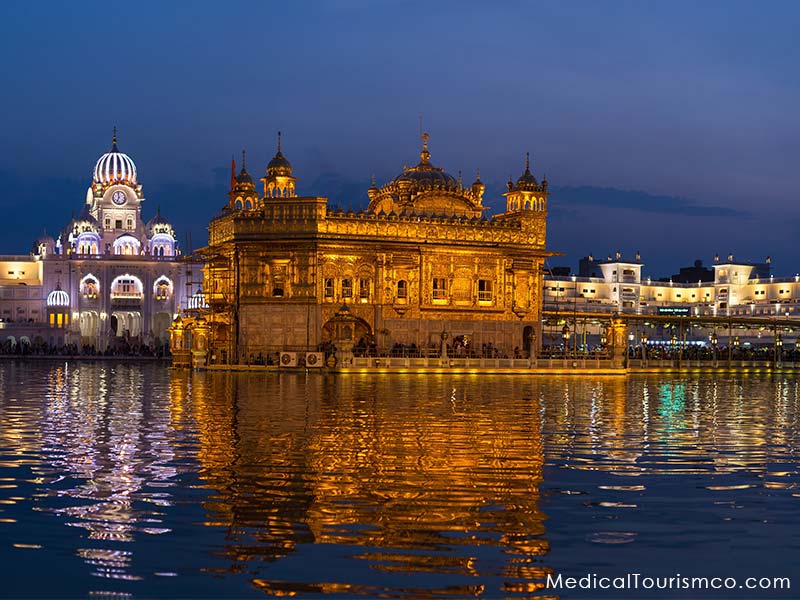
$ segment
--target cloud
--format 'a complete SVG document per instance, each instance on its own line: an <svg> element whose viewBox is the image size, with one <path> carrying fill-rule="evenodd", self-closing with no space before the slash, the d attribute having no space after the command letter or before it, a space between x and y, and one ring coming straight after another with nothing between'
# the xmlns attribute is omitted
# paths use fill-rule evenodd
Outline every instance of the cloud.
<svg viewBox="0 0 800 600"><path fill-rule="evenodd" d="M587 205L634 210L651 213L666 213L697 217L742 217L751 216L747 212L727 207L713 206L700 204L692 200L674 196L656 195L641 191L623 190L613 188L589 186L580 186L576 187L553 187L550 191L550 207L555 209L572 205Z"/></svg>

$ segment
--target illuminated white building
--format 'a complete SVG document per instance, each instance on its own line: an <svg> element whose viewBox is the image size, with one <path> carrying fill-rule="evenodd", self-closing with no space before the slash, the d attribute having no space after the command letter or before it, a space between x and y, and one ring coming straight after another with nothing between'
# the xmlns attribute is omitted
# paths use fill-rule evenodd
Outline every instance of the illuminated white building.
<svg viewBox="0 0 800 600"><path fill-rule="evenodd" d="M730 316L794 316L800 313L800 276L794 275L789 277L759 276L759 268L769 263L758 264L734 261L732 254L725 262L716 258L713 265L713 280L688 283L654 280L642 276L642 264L638 256L633 261L625 261L619 254L604 261L594 261L593 276L545 276L544 295L545 309L632 314L657 314L660 307L682 307L690 309L690 315L723 317Z"/></svg>
<svg viewBox="0 0 800 600"><path fill-rule="evenodd" d="M45 234L36 240L30 256L0 256L0 343L38 343L57 347L67 343L93 347L99 352L111 347L145 345L154 346L167 341L167 329L180 307L186 307L189 297L196 294L201 278L201 265L182 259L174 229L159 211L145 223L142 216L142 205L145 200L135 164L130 157L118 150L115 130L111 149L97 161L83 207L55 239Z"/></svg>

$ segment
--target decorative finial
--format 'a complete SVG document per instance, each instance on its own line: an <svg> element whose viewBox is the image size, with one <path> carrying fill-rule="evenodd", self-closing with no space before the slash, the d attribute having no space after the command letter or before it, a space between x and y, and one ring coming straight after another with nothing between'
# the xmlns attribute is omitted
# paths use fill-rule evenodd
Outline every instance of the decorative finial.
<svg viewBox="0 0 800 600"><path fill-rule="evenodd" d="M242 151L242 171L246 171L246 151L244 148Z"/></svg>
<svg viewBox="0 0 800 600"><path fill-rule="evenodd" d="M458 182L459 186L461 186L463 185L462 178L462 172L459 168L458 175Z"/></svg>
<svg viewBox="0 0 800 600"><path fill-rule="evenodd" d="M117 144L117 130L116 126L113 127L112 148L112 152L116 152L118 151Z"/></svg>
<svg viewBox="0 0 800 600"><path fill-rule="evenodd" d="M372 187L376 187L376 179L375 174L372 174L371 181L371 183Z"/></svg>
<svg viewBox="0 0 800 600"><path fill-rule="evenodd" d="M282 131L278 130L277 135L277 152L280 153L281 151L281 132Z"/></svg>
<svg viewBox="0 0 800 600"><path fill-rule="evenodd" d="M479 182L480 182L480 170L478 167L476 170L476 181Z"/></svg>
<svg viewBox="0 0 800 600"><path fill-rule="evenodd" d="M423 143L423 147L420 156L421 160L421 164L425 165L429 165L430 153L428 150L428 141L429 137L430 137L428 133L423 133L421 136Z"/></svg>
<svg viewBox="0 0 800 600"><path fill-rule="evenodd" d="M530 165L529 152L526 152L526 172L529 172L530 168Z"/></svg>

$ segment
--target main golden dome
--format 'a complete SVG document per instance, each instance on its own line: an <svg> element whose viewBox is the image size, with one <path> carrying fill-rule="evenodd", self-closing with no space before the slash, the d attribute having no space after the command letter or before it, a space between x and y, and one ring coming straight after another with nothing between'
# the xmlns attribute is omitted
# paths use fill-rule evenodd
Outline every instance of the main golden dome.
<svg viewBox="0 0 800 600"><path fill-rule="evenodd" d="M415 167L406 167L402 173L380 188L373 186L367 191L370 197L369 212L391 214L445 215L450 216L480 217L483 210L481 193L475 188L464 187L462 182L440 168L431 165L428 147L429 134L423 133L422 138L423 145L420 155L420 161Z"/></svg>

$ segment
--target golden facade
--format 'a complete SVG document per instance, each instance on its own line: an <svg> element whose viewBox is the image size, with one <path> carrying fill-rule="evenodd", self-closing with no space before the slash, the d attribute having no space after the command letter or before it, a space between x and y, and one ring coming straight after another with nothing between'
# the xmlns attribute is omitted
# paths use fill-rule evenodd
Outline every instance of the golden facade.
<svg viewBox="0 0 800 600"><path fill-rule="evenodd" d="M361 212L331 210L325 197L297 197L292 168L279 147L261 180L264 194L259 194L244 164L232 181L229 202L220 215L211 220L209 245L200 251L206 261L204 284L207 306L201 312L209 324L210 362L244 362L255 356L280 351L315 350L334 338L333 318L345 304L354 322L351 338L384 352L397 345L438 348L443 337L480 348L486 343L510 356L517 348L520 352L539 339L542 264L551 253L546 250L547 181L538 182L531 172L528 160L522 177L508 183L505 212L486 218L483 203L484 184L478 179L469 187L431 163L426 133L419 161L379 189L374 182L368 191L370 206Z"/></svg>

